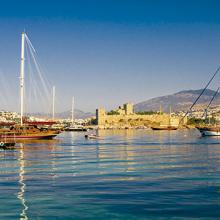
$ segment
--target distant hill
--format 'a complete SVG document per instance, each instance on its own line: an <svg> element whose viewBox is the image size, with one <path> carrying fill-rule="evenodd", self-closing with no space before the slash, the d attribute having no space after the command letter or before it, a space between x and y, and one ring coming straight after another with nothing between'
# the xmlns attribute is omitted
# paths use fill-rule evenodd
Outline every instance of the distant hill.
<svg viewBox="0 0 220 220"><path fill-rule="evenodd" d="M83 112L82 110L76 109L74 111L74 117L77 119L83 119L88 118L94 116L95 116L95 114L90 112ZM60 118L64 119L71 118L71 111L69 110L70 111L60 112L62 113L57 113L55 114L55 118ZM30 115L41 117L48 117L48 114L42 113L31 113Z"/></svg>
<svg viewBox="0 0 220 220"><path fill-rule="evenodd" d="M164 112L169 112L170 105L172 107L172 111L183 111L188 109L196 99L198 96L202 91L202 89L198 89L200 90L186 90L170 95L163 96L154 98L149 100L138 103L134 106L135 112L142 111L148 111L152 110L155 111L159 111L161 105ZM204 92L204 93L200 98L198 102L195 107L196 108L204 108L209 102L215 93L215 91L209 89ZM213 105L219 105L220 103L220 93L218 93L213 102Z"/></svg>
<svg viewBox="0 0 220 220"><path fill-rule="evenodd" d="M86 112L85 112L81 110L75 109L74 112L74 117L77 119L83 119L91 117L96 115L94 114L96 113ZM71 111L69 110L70 111L60 112L62 113L57 113L56 116L58 118L71 118Z"/></svg>

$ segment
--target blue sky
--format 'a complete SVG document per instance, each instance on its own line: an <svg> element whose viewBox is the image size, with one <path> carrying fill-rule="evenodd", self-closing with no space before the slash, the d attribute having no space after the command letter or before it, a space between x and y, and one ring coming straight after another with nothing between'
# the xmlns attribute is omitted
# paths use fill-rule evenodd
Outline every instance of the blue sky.
<svg viewBox="0 0 220 220"><path fill-rule="evenodd" d="M146 1L117 0L107 1L88 0L84 1L42 1L37 1L0 1L0 73L10 91L2 91L8 93L2 97L2 108L10 110L18 110L18 95L20 43L20 34L25 29L37 51L38 60L44 71L45 76L56 89L57 96L56 111L64 111L71 108L71 96L75 96L76 108L88 111L92 111L101 106L111 109L129 101L134 103L158 96L172 93L187 89L195 89L203 87L220 63L220 1ZM219 85L219 76L210 88L216 89ZM35 108L36 112L42 110Z"/></svg>

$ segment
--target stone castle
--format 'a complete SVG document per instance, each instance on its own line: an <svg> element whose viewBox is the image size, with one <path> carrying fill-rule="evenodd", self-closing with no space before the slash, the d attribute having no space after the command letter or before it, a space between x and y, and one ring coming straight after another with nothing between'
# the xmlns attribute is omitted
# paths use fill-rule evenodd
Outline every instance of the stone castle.
<svg viewBox="0 0 220 220"><path fill-rule="evenodd" d="M122 106L119 106L119 108L115 110L110 112L106 112L104 108L100 108L96 110L96 122L99 128L128 128L145 126L146 127L164 125L178 126L180 121L180 117L164 113L146 114L138 114L134 113L133 103L127 103Z"/></svg>

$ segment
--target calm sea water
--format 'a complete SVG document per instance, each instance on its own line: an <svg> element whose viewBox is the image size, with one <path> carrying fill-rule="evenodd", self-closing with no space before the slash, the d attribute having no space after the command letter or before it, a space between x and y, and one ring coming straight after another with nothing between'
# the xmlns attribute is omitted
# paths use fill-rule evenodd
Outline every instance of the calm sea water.
<svg viewBox="0 0 220 220"><path fill-rule="evenodd" d="M215 219L220 218L220 138L201 138L199 133L195 130L177 131L148 131L144 130L136 131L124 130L126 131L100 131L101 140L85 140L84 133L64 133L58 136L56 140L19 143L14 150L0 150L0 219L159 219L179 219L192 218Z"/></svg>

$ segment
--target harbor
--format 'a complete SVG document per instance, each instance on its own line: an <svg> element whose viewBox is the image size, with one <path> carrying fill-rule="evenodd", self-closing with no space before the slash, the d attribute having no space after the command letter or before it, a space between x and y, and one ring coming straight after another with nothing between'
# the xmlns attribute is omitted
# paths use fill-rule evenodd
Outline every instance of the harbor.
<svg viewBox="0 0 220 220"><path fill-rule="evenodd" d="M6 117L2 117L3 121L0 121L2 125L0 132L1 145L5 148L8 146L15 146L16 142L16 139L52 139L64 131L68 132L86 132L94 129L129 129L134 128L138 129L142 128L151 128L152 130L161 131L165 130L170 131L176 130L180 128L190 128L187 126L188 122L187 117L202 95L207 91L208 87L220 70L220 66L214 73L214 74L198 95L196 99L189 108L183 115L172 114L171 107L169 115L161 111L155 111L135 112L134 107L132 103L126 103L117 109L106 112L104 108L96 109L96 117L89 118L87 124L76 124L74 119L75 103L74 95L72 98L71 113L71 122L67 124L58 122L55 118L55 109L56 87L52 85L52 118L45 120L41 119L38 121L32 116L26 117L24 112L25 100L25 57L30 52L37 71L41 79L43 87L46 84L43 78L35 57L36 50L25 32L22 31L21 38L20 76L20 115L17 113L8 113L17 116L20 122L9 120L7 120L7 116L4 111L1 113ZM195 125L195 127L201 132L203 136L220 136L219 128L215 125L209 123L209 127L205 126L200 127ZM207 118L208 111L214 99L218 95L219 87L212 97L204 111L205 120ZM97 139L100 137L93 134L86 134L85 139ZM29 120L32 117L32 121Z"/></svg>
<svg viewBox="0 0 220 220"><path fill-rule="evenodd" d="M2 1L0 9L0 182L0 220L137 220L175 220L190 219L213 220L220 219L220 59L220 1L160 1L109 0L105 1L74 0L70 1L30 1Z"/></svg>

